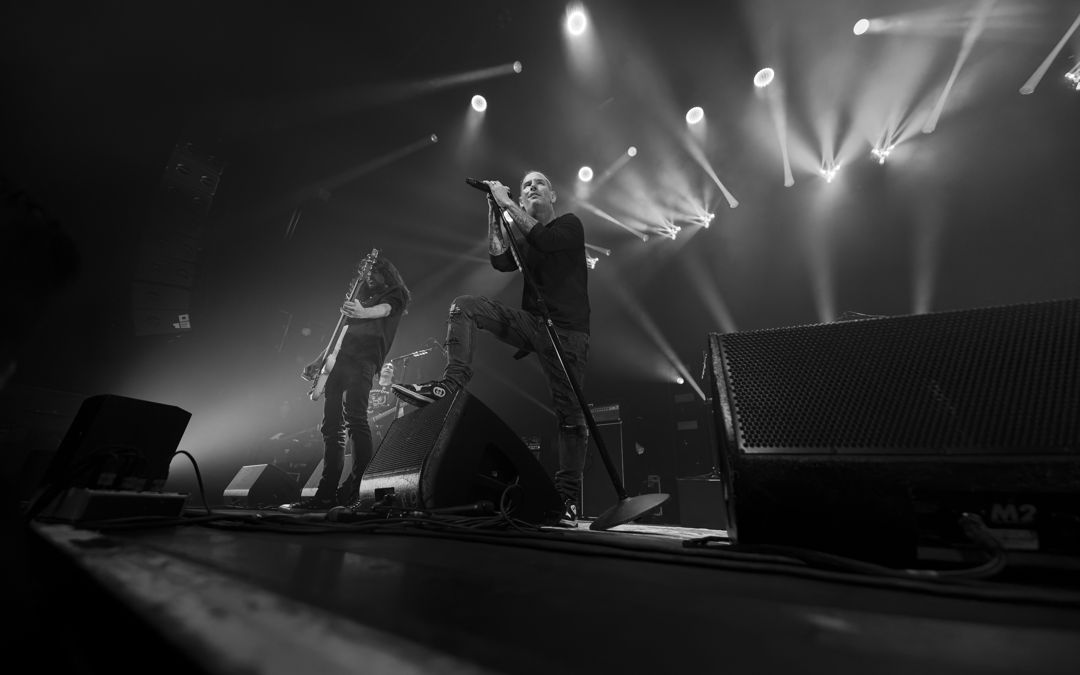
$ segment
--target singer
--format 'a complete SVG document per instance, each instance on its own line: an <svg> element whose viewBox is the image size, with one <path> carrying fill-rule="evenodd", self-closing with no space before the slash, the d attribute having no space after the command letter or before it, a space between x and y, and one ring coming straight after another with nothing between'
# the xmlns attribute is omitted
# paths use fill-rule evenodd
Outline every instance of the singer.
<svg viewBox="0 0 1080 675"><path fill-rule="evenodd" d="M490 261L495 269L506 273L519 270L499 218L502 211L509 215L522 261L539 287L560 341L566 366L582 388L589 347L590 315L583 225L573 212L555 216L557 197L549 179L541 172L529 171L521 181L519 201L511 199L508 188L497 181L484 181L482 186L471 180L469 184L488 193L488 234ZM520 349L515 359L535 352L545 376L558 423L557 439L559 467L555 476L555 484L564 500L564 514L560 524L576 527L581 491L582 473L588 441L588 429L584 415L543 324L542 313L532 289L523 287L520 310L485 297L465 295L455 298L449 309L446 340L447 364L441 379L420 384L393 384L392 389L397 397L416 406L428 405L465 387L473 375L471 367L476 328L489 333L499 340Z"/></svg>

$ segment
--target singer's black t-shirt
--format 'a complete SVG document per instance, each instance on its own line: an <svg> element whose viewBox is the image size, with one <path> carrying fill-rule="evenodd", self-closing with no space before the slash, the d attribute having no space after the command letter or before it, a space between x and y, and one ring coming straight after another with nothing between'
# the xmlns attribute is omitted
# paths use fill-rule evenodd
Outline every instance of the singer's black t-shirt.
<svg viewBox="0 0 1080 675"><path fill-rule="evenodd" d="M590 310L583 224L573 213L565 213L547 224L534 226L527 236L516 239L530 274L539 287L553 322L557 327L588 333L590 329ZM491 264L500 271L517 271L517 266L509 250L498 256L491 256ZM522 309L537 316L543 316L532 291L524 284L522 296Z"/></svg>

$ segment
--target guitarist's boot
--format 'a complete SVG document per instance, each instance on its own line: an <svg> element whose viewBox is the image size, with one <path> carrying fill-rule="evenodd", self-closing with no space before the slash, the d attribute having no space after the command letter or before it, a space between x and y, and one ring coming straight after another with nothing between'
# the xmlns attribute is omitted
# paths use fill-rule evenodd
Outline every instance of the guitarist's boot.
<svg viewBox="0 0 1080 675"><path fill-rule="evenodd" d="M333 497L322 496L317 493L313 496L308 498L304 498L296 502L282 505L278 507L280 511L293 512L308 512L327 511L337 505L337 500Z"/></svg>
<svg viewBox="0 0 1080 675"><path fill-rule="evenodd" d="M359 478L354 474L350 474L341 484L337 490L336 504L341 505L349 505L357 500L359 489Z"/></svg>

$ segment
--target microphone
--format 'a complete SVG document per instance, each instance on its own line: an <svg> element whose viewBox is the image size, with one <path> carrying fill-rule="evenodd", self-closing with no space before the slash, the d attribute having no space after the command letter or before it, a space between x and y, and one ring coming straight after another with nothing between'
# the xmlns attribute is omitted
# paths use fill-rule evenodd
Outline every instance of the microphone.
<svg viewBox="0 0 1080 675"><path fill-rule="evenodd" d="M465 182L469 185L474 188L485 192L491 195L491 190L489 185L482 181L476 179L470 178L465 178Z"/></svg>
<svg viewBox="0 0 1080 675"><path fill-rule="evenodd" d="M491 193L491 188L487 183L473 178L465 178L465 182L470 186L474 188L486 192L490 197ZM508 192L508 196L513 200L513 196Z"/></svg>

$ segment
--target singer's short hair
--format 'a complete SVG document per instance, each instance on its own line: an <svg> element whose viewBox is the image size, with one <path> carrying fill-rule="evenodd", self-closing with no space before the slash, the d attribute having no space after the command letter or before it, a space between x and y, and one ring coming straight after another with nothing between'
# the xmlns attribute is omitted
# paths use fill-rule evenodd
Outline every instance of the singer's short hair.
<svg viewBox="0 0 1080 675"><path fill-rule="evenodd" d="M554 186L551 180L544 172L534 169L530 169L522 174L521 180L519 182L519 191L522 187L526 176L533 173L537 173L544 177L544 179L548 182L549 186Z"/></svg>

